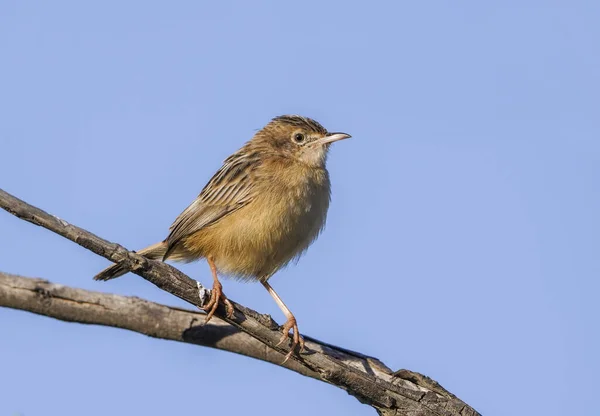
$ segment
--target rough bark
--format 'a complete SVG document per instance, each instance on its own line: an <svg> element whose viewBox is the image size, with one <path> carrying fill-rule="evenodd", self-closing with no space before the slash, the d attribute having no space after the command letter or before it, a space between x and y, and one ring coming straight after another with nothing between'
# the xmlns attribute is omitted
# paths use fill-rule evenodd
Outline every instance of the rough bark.
<svg viewBox="0 0 600 416"><path fill-rule="evenodd" d="M233 318L227 318L223 306L214 314L224 321L202 325L202 314L152 303L140 299L95 293L53 284L43 280L0 274L0 306L22 309L68 321L98 324L125 328L159 338L170 339L223 349L273 363L342 388L362 402L373 407L382 415L433 416L478 415L476 411L426 376L407 370L394 372L377 359L337 347L306 337L306 351L283 364L282 359L289 350L287 345L276 346L280 337L279 326L267 315L262 315L233 301L235 312ZM148 259L55 217L14 197L0 189L0 207L22 219L50 230L124 267L166 291L198 307L203 306L200 294L207 292L193 280L169 265Z"/></svg>
<svg viewBox="0 0 600 416"><path fill-rule="evenodd" d="M208 324L204 325L205 313L159 304L135 297L129 297L74 288L53 283L43 279L31 278L0 272L0 306L27 311L69 322L100 325L126 329L156 338L194 344L232 352L280 365L284 359L284 355L267 347L259 341L235 327L219 319L211 320ZM317 374L309 370L294 360L289 360L282 366L312 378L318 378Z"/></svg>

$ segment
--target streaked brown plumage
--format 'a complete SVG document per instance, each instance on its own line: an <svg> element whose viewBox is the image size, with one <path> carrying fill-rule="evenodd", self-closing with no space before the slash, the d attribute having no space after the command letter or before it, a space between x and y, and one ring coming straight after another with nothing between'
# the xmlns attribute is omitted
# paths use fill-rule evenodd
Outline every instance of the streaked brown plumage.
<svg viewBox="0 0 600 416"><path fill-rule="evenodd" d="M230 314L232 309L223 292L216 272L246 280L259 280L274 298L287 317L282 342L293 328L293 346L304 343L299 336L295 318L267 282L275 272L303 254L324 227L330 200L330 179L325 164L331 142L351 137L344 133L329 133L316 121L300 116L277 116L239 150L226 159L220 170L214 175L195 200L179 215L170 228L170 233L166 240L138 251L147 258L190 262L205 257L212 271L214 283L211 299L206 307L208 312L207 321L212 317L220 300L224 301ZM107 280L118 277L126 272L118 265L113 265L97 275L95 280Z"/></svg>

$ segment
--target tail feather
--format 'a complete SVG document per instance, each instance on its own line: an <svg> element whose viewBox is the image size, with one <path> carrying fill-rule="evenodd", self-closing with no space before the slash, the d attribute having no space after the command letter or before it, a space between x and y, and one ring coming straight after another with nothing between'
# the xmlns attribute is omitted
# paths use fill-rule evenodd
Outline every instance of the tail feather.
<svg viewBox="0 0 600 416"><path fill-rule="evenodd" d="M136 253L139 254L147 258L155 260L161 260L162 262L164 256L167 251L167 244L164 242L160 242L145 248ZM114 264L97 274L94 278L94 280L105 281L119 277L127 273L128 271L118 264Z"/></svg>

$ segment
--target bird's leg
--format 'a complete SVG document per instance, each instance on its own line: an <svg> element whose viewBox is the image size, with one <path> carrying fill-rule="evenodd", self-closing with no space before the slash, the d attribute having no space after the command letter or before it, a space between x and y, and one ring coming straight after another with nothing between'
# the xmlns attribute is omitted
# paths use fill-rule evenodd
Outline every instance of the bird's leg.
<svg viewBox="0 0 600 416"><path fill-rule="evenodd" d="M218 307L219 301L222 300L226 307L227 318L233 317L234 310L233 306L222 291L222 285L218 278L216 265L211 257L208 257L207 260L212 273L213 281L213 288L212 288L209 302L202 308L208 313L206 317L205 323L209 322Z"/></svg>
<svg viewBox="0 0 600 416"><path fill-rule="evenodd" d="M287 320L283 326L283 334L278 344L279 345L287 339L290 329L292 330L292 343L290 352L286 356L283 362L285 363L291 356L294 353L296 346L300 345L300 353L304 348L304 339L300 336L296 319L292 313L284 303L277 293L274 290L267 282L262 282L263 285L286 316Z"/></svg>

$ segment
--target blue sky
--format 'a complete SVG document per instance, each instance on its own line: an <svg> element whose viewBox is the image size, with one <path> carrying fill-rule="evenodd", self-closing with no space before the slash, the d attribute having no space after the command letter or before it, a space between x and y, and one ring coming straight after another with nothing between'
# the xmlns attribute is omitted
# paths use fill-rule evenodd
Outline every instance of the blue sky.
<svg viewBox="0 0 600 416"><path fill-rule="evenodd" d="M136 250L165 237L171 221L194 198L221 162L273 116L294 112L318 119L327 129L352 133L353 139L333 145L329 162L334 194L326 231L297 265L282 271L270 281L299 319L300 332L378 357L394 369L407 368L429 375L485 415L599 415L595 388L600 370L599 293L600 193L600 104L599 3L590 1L416 2L280 2L4 1L0 5L0 188L103 237ZM371 415L374 411L337 389L267 364L205 348L156 340L117 329L70 324L2 308L0 415L168 415L225 410L226 414L322 414ZM183 303L133 275L104 284L90 278L108 262L51 233L0 213L0 269L87 289L137 296L177 306ZM223 287L230 298L284 322L280 311L261 285L226 280ZM210 284L209 268L204 262L181 266L190 276Z"/></svg>

